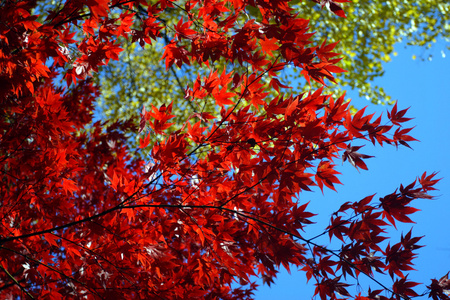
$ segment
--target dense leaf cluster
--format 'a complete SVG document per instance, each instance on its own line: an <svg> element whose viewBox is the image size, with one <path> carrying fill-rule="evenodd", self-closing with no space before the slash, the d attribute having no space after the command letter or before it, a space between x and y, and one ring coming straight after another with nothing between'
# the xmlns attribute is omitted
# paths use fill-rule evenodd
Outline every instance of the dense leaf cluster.
<svg viewBox="0 0 450 300"><path fill-rule="evenodd" d="M278 267L299 267L316 286L315 294L322 299L404 299L418 295L406 272L411 270L420 238L409 233L396 242L383 235L389 223L412 222L410 216L417 210L411 205L415 199L431 199L430 193L438 181L435 174L424 174L416 181L378 200L370 196L353 203L345 203L333 216L325 233L342 244L340 250L332 250L303 235L312 217L300 195L315 186L332 189L340 183L334 163L347 159L355 168L368 169L363 160L370 157L359 152L364 142L382 145L407 146L413 140L404 124L410 119L395 105L383 120L362 110L353 115L344 97L333 98L320 88L296 95L287 92L287 84L279 75L289 64L298 67L306 80L320 85L335 80L333 73L342 73L334 43L313 43L310 25L283 0L265 1L118 1L96 0L63 2L44 10L36 1L4 0L0 25L0 170L0 293L2 298L77 299L249 299L256 288L255 276L262 277L267 284L274 281ZM173 104L149 105L142 109L137 127L131 122L93 122L93 105L100 94L91 75L118 58L126 39L144 47L161 37L168 26L175 34L164 48L162 58L167 69L196 64L204 69L184 91L183 102L195 104L178 129L170 121L176 117ZM366 295L357 294L344 281L347 276L357 277L363 274L372 278L377 288ZM448 299L449 280L445 277L432 280L427 293L434 299ZM138 150L128 146L125 133L132 130L142 134ZM180 13L176 25L167 25L161 18L169 8ZM340 2L328 0L320 3L339 16L344 15ZM376 273L390 274L393 286L381 285L374 277ZM248 6L258 7L262 20L255 21L245 12ZM134 151L149 151L145 161ZM206 103L215 109L206 111Z"/></svg>
<svg viewBox="0 0 450 300"><path fill-rule="evenodd" d="M426 50L443 38L448 44L450 28L450 4L444 1L428 0L420 0L413 3L404 0L382 1L353 1L345 7L346 18L339 17L311 1L294 1L288 3L305 19L309 19L316 33L316 40L327 40L332 43L339 42L334 50L343 54L345 58L340 65L348 71L339 77L339 85L327 86L327 92L338 96L345 89L351 88L359 92L360 96L376 104L394 103L381 87L372 82L384 74L383 64L396 55L394 47L400 43L419 46L421 50L417 55L423 59L432 59L431 52ZM124 50L120 55L121 59L103 67L96 77L97 82L101 85L101 95L97 111L104 120L136 119L138 109L144 105L160 105L174 102L175 122L181 124L189 115L189 111L199 108L192 103L183 101L184 89L194 81L198 73L206 75L198 64L183 65L181 70L173 67L166 70L163 64L156 63L162 55L164 46L177 34L181 10L174 8L166 8L158 17L166 25L159 38L150 45L142 47L130 41L124 42ZM279 73L284 82L292 87L292 94L298 94L307 90L308 86L302 78L301 69L292 67ZM245 13L236 17L240 23L246 22L249 17L261 23L263 13L251 2L245 9ZM214 111L214 106L209 101L201 105L207 111ZM222 69L226 62L223 60L213 63ZM274 47L273 40L264 42L269 51L269 43ZM136 15L145 14L143 10L136 9ZM444 55L448 49L436 49ZM137 134L132 134L132 140L138 140ZM314 1L325 6L327 2ZM275 91L269 91L275 96ZM240 68L234 64L233 68ZM360 107L360 103L353 104ZM185 6L183 1L180 6Z"/></svg>

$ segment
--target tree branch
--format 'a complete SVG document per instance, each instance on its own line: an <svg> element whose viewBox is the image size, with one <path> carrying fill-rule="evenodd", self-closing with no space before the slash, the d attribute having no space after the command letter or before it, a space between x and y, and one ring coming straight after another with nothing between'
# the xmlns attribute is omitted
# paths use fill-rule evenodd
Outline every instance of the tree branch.
<svg viewBox="0 0 450 300"><path fill-rule="evenodd" d="M35 299L17 280L0 264L0 270L1 268L14 283L14 285L18 286L30 299Z"/></svg>

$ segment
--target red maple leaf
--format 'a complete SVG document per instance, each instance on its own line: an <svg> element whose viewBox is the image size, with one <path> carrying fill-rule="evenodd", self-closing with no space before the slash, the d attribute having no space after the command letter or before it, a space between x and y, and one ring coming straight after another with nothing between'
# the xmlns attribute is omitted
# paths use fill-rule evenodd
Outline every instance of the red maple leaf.
<svg viewBox="0 0 450 300"><path fill-rule="evenodd" d="M368 169L366 165L362 159L370 158L374 157L373 156L357 153L359 152L355 152L364 146L351 146L351 144L349 144L344 152L342 156L342 160L344 163L347 159L357 170L359 168L358 167L365 170L369 170Z"/></svg>

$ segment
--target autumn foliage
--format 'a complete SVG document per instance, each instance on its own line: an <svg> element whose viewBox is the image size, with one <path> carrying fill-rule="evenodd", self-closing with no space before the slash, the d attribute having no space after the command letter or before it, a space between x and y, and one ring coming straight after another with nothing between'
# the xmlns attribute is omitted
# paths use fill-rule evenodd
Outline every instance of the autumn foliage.
<svg viewBox="0 0 450 300"><path fill-rule="evenodd" d="M315 187L333 189L341 183L334 164L345 160L358 169L367 170L362 147L365 143L407 147L413 139L404 124L409 120L396 104L385 117L365 114L364 108L353 115L343 95L335 99L319 89L300 95L290 95L288 85L277 77L291 66L300 67L307 82L334 82L334 73L344 72L338 65L341 56L333 51L335 43L314 41L311 25L284 0L182 1L139 1L72 0L49 7L37 1L6 0L2 2L0 21L0 254L0 294L2 299L34 298L39 299L249 299L256 288L255 275L270 283L274 281L278 267L298 266L316 286L315 294L322 299L406 299L419 295L415 288L418 284L407 279L421 239L408 232L398 242L386 236L386 228L400 222L412 223L415 198L429 199L437 181L436 174L423 174L413 182L381 198L372 195L358 201L344 203L331 218L327 231L330 238L341 244L340 250L331 250L304 236L313 216L302 199L302 192ZM173 104L143 108L139 129L129 120L108 125L101 121L93 122L93 109L101 88L93 84L91 75L121 52L121 41L127 39L142 46L164 36L168 41L161 58L167 67L193 65L206 70L207 76L199 75L185 91L185 99L199 108L182 124L173 124ZM345 278L365 276L375 278L378 272L392 277L392 286L380 285L373 280L373 289L363 295L346 283ZM450 280L445 276L429 282L427 294L434 299L449 299ZM345 17L340 0L318 1L326 12ZM127 148L126 131L131 129L141 134L140 149ZM177 26L168 26L160 16L166 10L176 10L180 16ZM245 12L248 5L259 8L261 20L254 20ZM202 111L202 103L213 101L221 113ZM279 96L269 96L274 89Z"/></svg>

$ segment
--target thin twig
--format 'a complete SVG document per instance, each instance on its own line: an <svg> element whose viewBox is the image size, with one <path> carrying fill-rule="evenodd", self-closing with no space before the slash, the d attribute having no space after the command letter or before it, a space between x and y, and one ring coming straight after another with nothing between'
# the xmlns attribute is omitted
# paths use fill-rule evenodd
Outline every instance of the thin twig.
<svg viewBox="0 0 450 300"><path fill-rule="evenodd" d="M35 299L17 280L0 264L0 267L14 283L14 285L18 286L30 299Z"/></svg>

